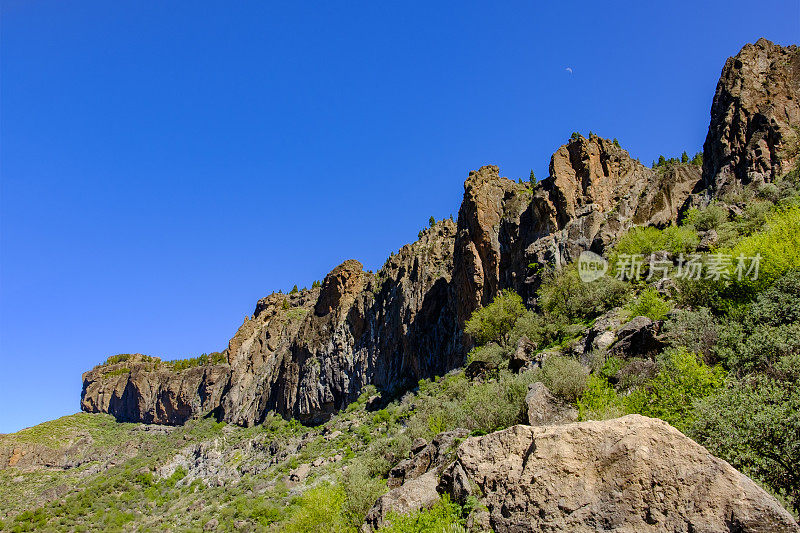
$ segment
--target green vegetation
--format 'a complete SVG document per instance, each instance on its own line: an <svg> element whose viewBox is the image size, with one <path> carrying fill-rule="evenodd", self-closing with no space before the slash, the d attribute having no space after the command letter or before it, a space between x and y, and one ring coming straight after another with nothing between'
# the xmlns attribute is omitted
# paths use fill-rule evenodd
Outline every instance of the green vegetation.
<svg viewBox="0 0 800 533"><path fill-rule="evenodd" d="M464 527L466 520L462 515L464 510L458 505L452 502L445 496L430 509L419 511L405 515L399 515L395 513L390 513L387 518L387 524L379 529L379 533L419 533L440 532L455 533L467 531Z"/></svg>
<svg viewBox="0 0 800 533"><path fill-rule="evenodd" d="M640 292L638 296L630 303L625 308L629 319L638 316L645 316L655 321L664 319L672 309L672 305L663 299L656 290L649 288Z"/></svg>
<svg viewBox="0 0 800 533"><path fill-rule="evenodd" d="M654 169L671 167L680 164L689 164L698 166L702 166L703 158L702 152L698 152L690 159L686 151L684 151L679 158L674 157L668 158L660 154L657 161L653 161L652 166Z"/></svg>
<svg viewBox="0 0 800 533"><path fill-rule="evenodd" d="M465 331L480 345L492 342L499 344L507 344L510 332L516 322L526 311L520 296L511 290L502 291L488 306L478 309L465 324Z"/></svg>
<svg viewBox="0 0 800 533"><path fill-rule="evenodd" d="M177 360L167 361L164 364L176 371L186 370L185 369L199 366L223 364L227 364L227 354L224 352L214 352L210 354L202 354L197 357Z"/></svg>

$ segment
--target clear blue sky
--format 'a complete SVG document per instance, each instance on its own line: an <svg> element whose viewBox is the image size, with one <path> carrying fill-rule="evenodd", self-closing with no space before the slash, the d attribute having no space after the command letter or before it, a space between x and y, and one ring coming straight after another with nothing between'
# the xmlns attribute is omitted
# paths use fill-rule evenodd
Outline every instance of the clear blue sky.
<svg viewBox="0 0 800 533"><path fill-rule="evenodd" d="M457 213L467 172L484 164L498 164L508 177L546 176L550 154L576 130L616 138L641 161L701 150L716 82L725 59L761 36L788 45L800 38L799 2L571 2L543 8L539 2L340 2L317 6L287 2L40 1L2 0L1 50L0 345L0 432L12 431L79 410L81 373L114 353L140 352L170 359L222 349L260 297L274 290L309 285L345 259L356 258L376 270L390 252L413 240L430 215L440 218Z"/></svg>

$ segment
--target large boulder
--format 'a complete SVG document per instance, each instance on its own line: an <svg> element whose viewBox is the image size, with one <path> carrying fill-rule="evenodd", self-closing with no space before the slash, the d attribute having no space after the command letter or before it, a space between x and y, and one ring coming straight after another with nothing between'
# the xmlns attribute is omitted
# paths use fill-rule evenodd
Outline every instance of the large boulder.
<svg viewBox="0 0 800 533"><path fill-rule="evenodd" d="M521 425L480 437L469 438L458 447L456 461L443 473L439 489L462 501L468 494L479 495L492 528L498 532L553 531L590 532L609 530L620 532L676 531L681 532L800 532L792 517L776 500L748 478L663 421L635 414L612 420L582 422L558 426L534 427Z"/></svg>

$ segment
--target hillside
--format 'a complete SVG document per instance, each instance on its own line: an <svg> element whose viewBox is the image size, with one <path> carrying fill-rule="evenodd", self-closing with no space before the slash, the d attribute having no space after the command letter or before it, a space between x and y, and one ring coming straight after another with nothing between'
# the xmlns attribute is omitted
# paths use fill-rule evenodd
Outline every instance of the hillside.
<svg viewBox="0 0 800 533"><path fill-rule="evenodd" d="M666 158L646 167L613 140L576 133L551 158L548 178L535 183L509 181L493 164L468 173L458 220L432 220L415 241L393 254L377 272L365 271L358 260L345 261L312 287L262 298L222 352L178 362L141 354L117 354L84 374L80 413L0 438L0 530L358 531L797 531L800 495L800 50L760 40L725 62L712 105L709 132L701 155Z"/></svg>

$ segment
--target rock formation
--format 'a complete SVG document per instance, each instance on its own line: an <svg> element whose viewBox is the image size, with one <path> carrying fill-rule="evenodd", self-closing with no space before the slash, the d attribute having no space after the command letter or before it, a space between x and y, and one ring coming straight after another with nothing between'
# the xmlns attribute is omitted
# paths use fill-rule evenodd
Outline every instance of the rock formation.
<svg viewBox="0 0 800 533"><path fill-rule="evenodd" d="M613 420L584 422L544 427L517 426L485 436L469 438L458 447L456 460L443 475L439 490L460 501L474 493L487 510L472 517L473 522L490 525L498 533L522 531L585 531L612 530L621 532L686 531L798 532L797 525L789 513L772 497L748 478L663 421L634 414Z"/></svg>
<svg viewBox="0 0 800 533"><path fill-rule="evenodd" d="M754 182L770 182L788 172L798 164L798 142L800 122L800 49L796 46L780 47L763 38L752 44L745 45L738 55L727 60L718 83L711 110L711 121L704 148L703 183L709 190L717 194L736 189L739 185Z"/></svg>
<svg viewBox="0 0 800 533"><path fill-rule="evenodd" d="M717 194L734 184L775 178L797 162L791 139L798 120L798 50L761 40L727 62L714 99L703 169L687 163L648 169L615 142L590 134L588 138L577 134L551 157L550 176L536 184L523 184L501 177L497 166L484 166L468 175L456 225L447 219L420 233L420 239L395 253L377 273L365 272L359 262L350 260L335 268L320 287L288 295L275 293L261 300L230 341L225 365L198 367L176 372L139 363L101 366L85 374L81 406L85 411L110 413L122 420L178 424L213 411L221 419L244 426L261 422L270 411L311 423L321 422L356 398L365 385L371 384L392 395L420 380L462 366L471 341L462 332L463 323L475 309L490 302L500 289L512 288L532 306L543 265L558 267L576 259L585 249L600 253L634 225L664 226L676 221L689 203ZM606 345L614 339L586 339L590 343Z"/></svg>
<svg viewBox="0 0 800 533"><path fill-rule="evenodd" d="M102 365L83 374L82 410L89 412L101 412L113 414L120 421L154 424L180 424L194 416L212 411L218 407L230 377L230 367L226 365L210 365L198 366L176 372L156 358L135 354L124 361L108 365Z"/></svg>

